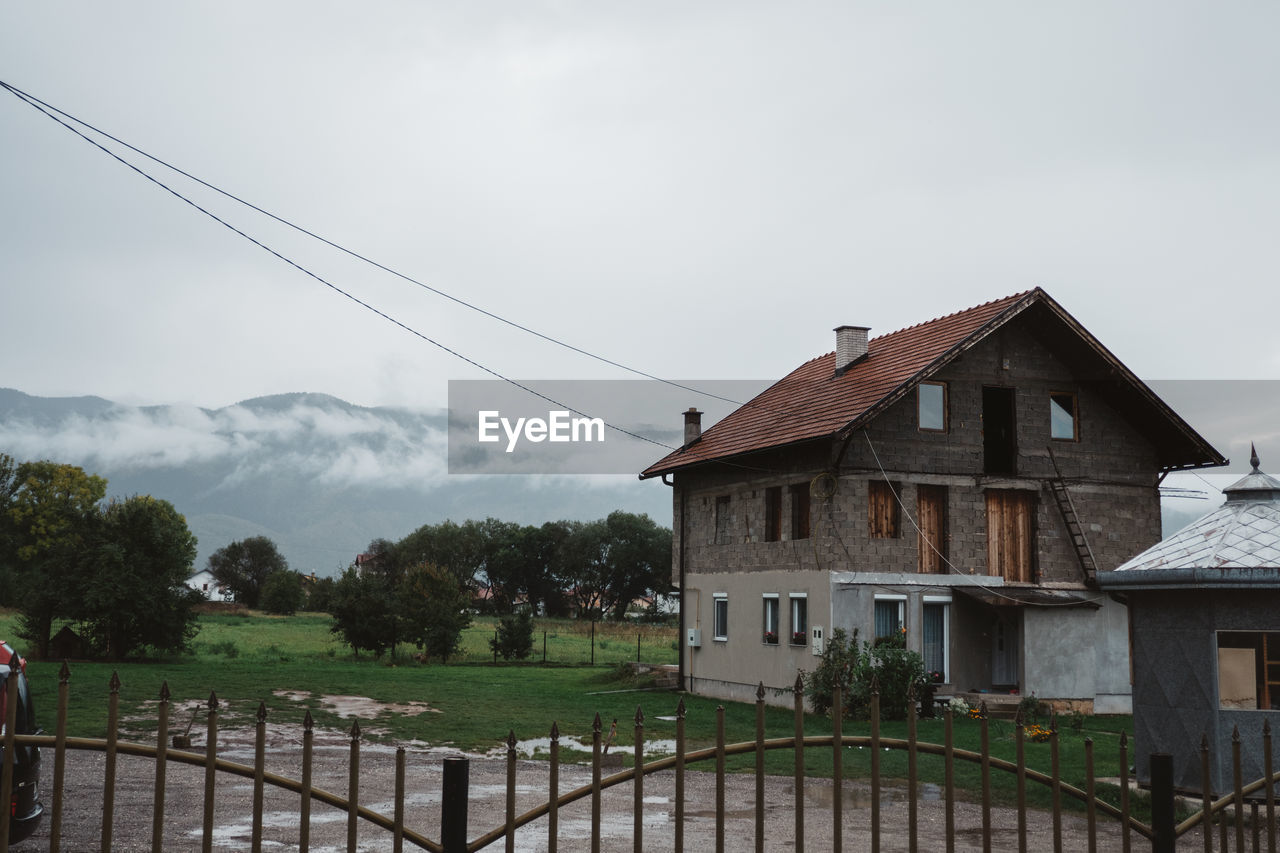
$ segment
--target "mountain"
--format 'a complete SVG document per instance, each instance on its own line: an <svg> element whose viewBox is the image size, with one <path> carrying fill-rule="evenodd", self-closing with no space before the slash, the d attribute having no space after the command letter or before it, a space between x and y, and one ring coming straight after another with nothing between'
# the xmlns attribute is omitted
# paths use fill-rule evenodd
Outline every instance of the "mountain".
<svg viewBox="0 0 1280 853"><path fill-rule="evenodd" d="M670 491L659 483L628 476L460 476L447 473L447 412L357 406L324 394L298 393L256 398L214 410L188 406L127 406L96 397L44 398L0 388L0 450L20 460L47 459L75 464L108 479L108 496L147 494L170 501L183 513L200 542L196 568L203 567L210 553L234 540L260 534L274 539L294 569L326 576L342 570L374 538L398 539L425 523L490 516L531 525L554 519L595 519L617 509L647 513L661 524L671 524Z"/></svg>

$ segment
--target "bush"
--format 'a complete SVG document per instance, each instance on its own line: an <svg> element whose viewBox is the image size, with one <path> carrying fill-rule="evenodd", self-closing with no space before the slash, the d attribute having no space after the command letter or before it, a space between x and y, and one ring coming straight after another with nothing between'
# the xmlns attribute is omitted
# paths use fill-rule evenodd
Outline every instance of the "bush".
<svg viewBox="0 0 1280 853"><path fill-rule="evenodd" d="M897 720L906 719L912 688L919 690L928 680L921 655L905 648L905 642L899 638L883 638L874 643L858 645L856 632L850 640L842 629L832 631L817 670L806 679L805 691L815 712L825 714L830 712L834 688L838 683L842 690L846 717L869 719L873 681L878 684L881 720Z"/></svg>
<svg viewBox="0 0 1280 853"><path fill-rule="evenodd" d="M305 601L301 578L297 573L287 570L273 572L263 583L259 602L265 612L281 615L292 615L301 608Z"/></svg>
<svg viewBox="0 0 1280 853"><path fill-rule="evenodd" d="M533 621L528 609L522 609L514 613L502 617L497 628L497 636L489 641L491 649L505 660L515 660L527 658L531 654L533 645Z"/></svg>

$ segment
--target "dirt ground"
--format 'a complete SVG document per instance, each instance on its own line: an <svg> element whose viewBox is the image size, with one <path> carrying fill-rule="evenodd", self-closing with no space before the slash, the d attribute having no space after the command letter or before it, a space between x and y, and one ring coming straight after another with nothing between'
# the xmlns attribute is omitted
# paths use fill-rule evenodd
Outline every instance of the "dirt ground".
<svg viewBox="0 0 1280 853"><path fill-rule="evenodd" d="M68 751L61 849L80 852L101 849L105 755ZM133 851L150 850L155 767L152 760L119 756L112 850ZM200 850L203 833L204 768L168 763L163 850ZM438 841L444 758L457 752L407 744L406 825ZM251 850L253 780L220 773L216 785L212 848L221 851ZM473 839L503 823L506 768L504 759L470 756L469 839ZM364 742L360 754L359 803L389 816L394 811L395 747ZM706 772L687 773L685 850L715 850L714 775ZM646 778L643 825L645 851L674 850L672 772ZM346 796L351 742L347 733L317 730L314 742L313 786ZM268 786L265 800L262 850L298 850L298 795ZM737 773L726 779L727 847L737 852L748 848L754 837L754 777ZM794 850L794 791L790 778L770 777L766 786L766 850ZM832 850L831 781L814 779L805 789L805 848L817 851ZM632 787L626 783L604 792L603 809L603 850L632 850ZM868 784L846 783L844 793L844 849L870 850L870 793ZM881 851L907 851L907 806L900 788L881 792ZM311 851L346 850L347 815L319 802L312 805ZM936 786L922 791L918 825L920 850L945 850L945 809ZM586 798L560 811L559 851L590 850L590 801ZM517 772L517 814L538 806L546 798L548 763L521 759ZM272 732L269 726L266 770L293 778L300 777L300 739ZM981 808L965 802L956 809L956 850L981 850ZM41 794L48 812L39 831L15 850L48 849L54 755L45 751ZM245 764L253 764L253 730L223 731L219 737L220 758ZM992 815L994 849L1017 850L1017 816L1013 809L994 809ZM1029 850L1052 850L1052 817L1044 811L1030 814ZM358 851L392 851L391 833L363 821L359 825ZM544 818L517 832L515 849L527 853L548 850ZM1064 816L1064 850L1088 850L1084 817ZM561 765L560 792L590 783L590 766ZM1112 821L1100 821L1099 850L1120 850L1119 831ZM1148 843L1134 835L1135 849L1143 849ZM486 849L503 850L501 839ZM1197 842L1184 840L1187 850Z"/></svg>

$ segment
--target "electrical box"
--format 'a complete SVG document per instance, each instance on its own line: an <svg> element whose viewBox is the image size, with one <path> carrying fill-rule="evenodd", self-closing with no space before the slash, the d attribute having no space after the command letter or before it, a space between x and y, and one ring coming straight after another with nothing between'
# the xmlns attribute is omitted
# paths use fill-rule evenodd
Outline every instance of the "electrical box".
<svg viewBox="0 0 1280 853"><path fill-rule="evenodd" d="M823 655L824 637L823 626L811 626L811 651L814 656L819 656Z"/></svg>
<svg viewBox="0 0 1280 853"><path fill-rule="evenodd" d="M687 646L694 648L702 647L702 636L700 628L687 628Z"/></svg>

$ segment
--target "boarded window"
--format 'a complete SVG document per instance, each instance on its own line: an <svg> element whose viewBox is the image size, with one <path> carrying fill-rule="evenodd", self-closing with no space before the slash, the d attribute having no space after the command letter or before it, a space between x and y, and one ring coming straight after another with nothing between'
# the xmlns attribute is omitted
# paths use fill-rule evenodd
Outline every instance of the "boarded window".
<svg viewBox="0 0 1280 853"><path fill-rule="evenodd" d="M791 536L792 540L807 539L810 535L810 486L809 482L791 485L789 489L791 502Z"/></svg>
<svg viewBox="0 0 1280 853"><path fill-rule="evenodd" d="M1072 393L1050 393L1050 416L1051 438L1061 440L1073 441L1078 439L1078 423L1076 405L1076 396Z"/></svg>
<svg viewBox="0 0 1280 853"><path fill-rule="evenodd" d="M1009 582L1034 582L1034 494L1026 491L993 489L986 492L988 556L988 575L1002 577Z"/></svg>
<svg viewBox="0 0 1280 853"><path fill-rule="evenodd" d="M782 492L781 487L770 487L765 489L765 528L764 535L765 541L773 542L781 540L781 514Z"/></svg>
<svg viewBox="0 0 1280 853"><path fill-rule="evenodd" d="M717 496L715 503L715 544L728 544L730 540L730 496Z"/></svg>
<svg viewBox="0 0 1280 853"><path fill-rule="evenodd" d="M947 402L946 387L945 383L925 382L917 386L918 406L918 429L924 431L946 432L947 427Z"/></svg>
<svg viewBox="0 0 1280 853"><path fill-rule="evenodd" d="M919 529L918 544L918 571L922 573L944 574L947 570L945 560L947 553L946 530L947 492L946 486L921 484L917 488L917 513Z"/></svg>
<svg viewBox="0 0 1280 853"><path fill-rule="evenodd" d="M1218 637L1218 682L1219 708L1226 710L1280 710L1280 632L1219 632Z"/></svg>
<svg viewBox="0 0 1280 853"><path fill-rule="evenodd" d="M898 486L881 480L869 481L868 501L869 535L873 538L897 538L899 529L899 517L898 504L895 494Z"/></svg>

